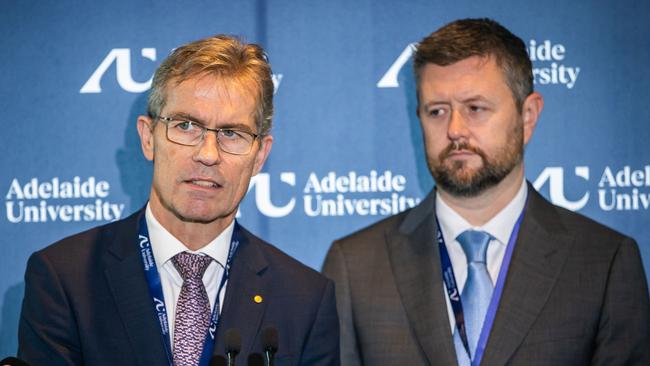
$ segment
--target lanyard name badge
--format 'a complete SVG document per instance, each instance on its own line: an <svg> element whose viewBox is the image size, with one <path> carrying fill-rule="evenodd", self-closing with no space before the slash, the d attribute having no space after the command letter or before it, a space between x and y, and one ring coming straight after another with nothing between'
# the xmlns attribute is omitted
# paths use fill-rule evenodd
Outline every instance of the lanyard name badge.
<svg viewBox="0 0 650 366"><path fill-rule="evenodd" d="M169 365L173 366L173 360L168 319L161 282L151 247L145 215L143 212L139 219L139 225L138 244L140 249L144 272L148 287L153 300L153 304L159 323L161 332L165 345L165 350ZM220 295L229 277L233 258L239 243L239 225L235 220L235 223L226 263L217 292L209 327L205 337L203 349L200 360L199 365L208 365L213 351L216 334L220 319Z"/></svg>
<svg viewBox="0 0 650 366"><path fill-rule="evenodd" d="M514 226L509 239L493 293L482 327L475 353L473 360L472 358L467 338L462 302L451 262L437 217L435 217L436 225L436 238L439 248L443 281L446 287L447 293L454 315L457 329L463 345L471 362L471 366L478 366L480 364L495 317L498 306L503 289L506 275L512 255L525 209L524 207Z"/></svg>

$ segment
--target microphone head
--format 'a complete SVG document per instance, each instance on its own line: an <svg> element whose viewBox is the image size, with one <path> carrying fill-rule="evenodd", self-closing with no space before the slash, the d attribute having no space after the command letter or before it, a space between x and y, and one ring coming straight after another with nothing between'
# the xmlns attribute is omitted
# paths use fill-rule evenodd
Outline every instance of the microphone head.
<svg viewBox="0 0 650 366"><path fill-rule="evenodd" d="M241 347L241 336L238 330L230 328L226 331L224 337L225 348L226 354L239 354Z"/></svg>
<svg viewBox="0 0 650 366"><path fill-rule="evenodd" d="M227 361L223 356L217 355L211 358L209 366L225 366L227 365Z"/></svg>
<svg viewBox="0 0 650 366"><path fill-rule="evenodd" d="M267 327L269 328L264 329L262 333L262 343L264 351L273 353L278 350L278 332L276 328L272 327Z"/></svg>
<svg viewBox="0 0 650 366"><path fill-rule="evenodd" d="M247 361L247 366L265 366L265 364L264 357L259 353L251 353L248 358Z"/></svg>
<svg viewBox="0 0 650 366"><path fill-rule="evenodd" d="M7 357L0 361L0 366L29 366L29 364L22 360L18 358L14 357Z"/></svg>

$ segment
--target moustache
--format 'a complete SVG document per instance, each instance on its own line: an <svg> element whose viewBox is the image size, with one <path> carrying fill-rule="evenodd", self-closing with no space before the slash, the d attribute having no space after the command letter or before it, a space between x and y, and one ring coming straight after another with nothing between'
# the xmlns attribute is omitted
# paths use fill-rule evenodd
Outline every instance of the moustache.
<svg viewBox="0 0 650 366"><path fill-rule="evenodd" d="M465 141L462 142L454 141L449 144L446 148L441 151L439 155L439 161L443 161L449 157L452 152L461 151L468 151L476 154L480 156L484 161L486 158L486 154L479 148L471 145Z"/></svg>

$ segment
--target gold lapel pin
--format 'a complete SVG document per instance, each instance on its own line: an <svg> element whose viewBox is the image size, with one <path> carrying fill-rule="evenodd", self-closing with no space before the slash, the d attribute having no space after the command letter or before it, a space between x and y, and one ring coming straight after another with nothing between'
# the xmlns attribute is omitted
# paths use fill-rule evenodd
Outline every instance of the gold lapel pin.
<svg viewBox="0 0 650 366"><path fill-rule="evenodd" d="M262 296L258 295L255 295L253 298L254 302L259 304L263 302L263 300Z"/></svg>

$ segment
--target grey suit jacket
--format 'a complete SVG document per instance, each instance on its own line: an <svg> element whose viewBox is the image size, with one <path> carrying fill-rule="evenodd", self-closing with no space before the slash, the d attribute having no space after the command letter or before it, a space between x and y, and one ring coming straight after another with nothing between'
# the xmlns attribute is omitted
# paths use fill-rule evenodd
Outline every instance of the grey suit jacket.
<svg viewBox="0 0 650 366"><path fill-rule="evenodd" d="M527 205L495 320L481 365L650 365L650 309L647 283L637 245L633 240L582 216L550 204L529 185ZM379 222L333 243L325 261L323 272L335 281L341 332L342 365L454 365L456 360L441 274L439 252L434 239L435 190L419 206Z"/></svg>

